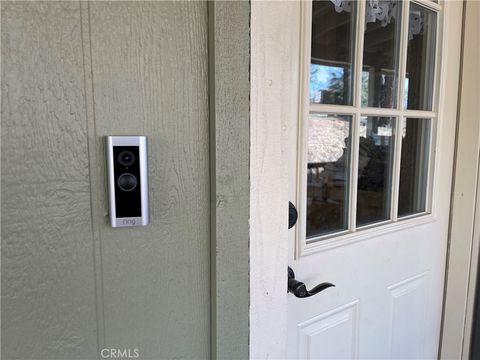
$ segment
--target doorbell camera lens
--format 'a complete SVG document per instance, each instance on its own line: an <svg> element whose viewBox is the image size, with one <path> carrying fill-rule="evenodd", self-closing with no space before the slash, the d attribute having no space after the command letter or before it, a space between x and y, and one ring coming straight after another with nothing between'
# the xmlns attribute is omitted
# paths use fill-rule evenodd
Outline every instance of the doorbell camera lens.
<svg viewBox="0 0 480 360"><path fill-rule="evenodd" d="M124 173L119 177L117 182L120 189L124 191L132 191L137 185L137 178L133 175L129 173Z"/></svg>
<svg viewBox="0 0 480 360"><path fill-rule="evenodd" d="M136 159L134 154L130 151L129 150L125 150L121 152L118 157L118 161L121 165L126 166L130 166L134 163Z"/></svg>

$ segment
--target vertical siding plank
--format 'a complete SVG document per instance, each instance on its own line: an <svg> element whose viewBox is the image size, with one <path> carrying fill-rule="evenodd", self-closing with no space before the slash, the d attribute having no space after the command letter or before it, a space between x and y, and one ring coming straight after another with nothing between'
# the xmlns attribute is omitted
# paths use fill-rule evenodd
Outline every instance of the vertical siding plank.
<svg viewBox="0 0 480 360"><path fill-rule="evenodd" d="M249 202L250 102L250 83L249 78L250 56L250 35L249 31L250 13L250 3L245 1L237 1L223 2L209 2L209 25L210 29L209 50L210 111L212 179L211 207L212 211L212 272L212 343L213 359L247 359L249 355L248 348L249 332Z"/></svg>
<svg viewBox="0 0 480 360"><path fill-rule="evenodd" d="M209 248L210 243L207 60L207 4L203 2L91 2L90 7L92 61L97 154L103 154L102 136L116 134L143 134L149 137L150 194L151 224L145 228L125 229L113 229L108 226L105 210L101 231L105 330L107 347L138 348L141 357L146 359L175 358L210 358ZM92 164L92 172L96 172L99 179L105 179L104 158L100 156L97 164ZM106 210L107 204L104 188L93 189Z"/></svg>
<svg viewBox="0 0 480 360"><path fill-rule="evenodd" d="M2 225L2 357L8 359L95 359L97 355L94 285L92 258L92 245L88 159L80 21L79 2L2 2L2 40L1 44L2 66L2 203L1 207Z"/></svg>

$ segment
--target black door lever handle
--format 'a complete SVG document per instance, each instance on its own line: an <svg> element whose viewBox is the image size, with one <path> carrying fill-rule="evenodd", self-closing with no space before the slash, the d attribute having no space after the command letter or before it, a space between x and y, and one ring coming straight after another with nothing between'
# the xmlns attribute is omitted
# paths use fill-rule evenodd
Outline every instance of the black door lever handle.
<svg viewBox="0 0 480 360"><path fill-rule="evenodd" d="M293 270L288 266L288 292L292 293L295 296L299 298L304 298L312 296L330 287L334 287L336 285L329 283L322 283L316 286L312 290L307 290L305 284L295 279L295 274Z"/></svg>
<svg viewBox="0 0 480 360"><path fill-rule="evenodd" d="M330 287L334 287L336 285L329 283L322 283L316 286L312 290L307 290L306 285L302 282L295 279L295 274L292 268L288 267L288 291L294 295L299 298L304 298L312 296ZM295 225L298 218L298 213L293 203L289 201L289 223L288 228L290 229Z"/></svg>

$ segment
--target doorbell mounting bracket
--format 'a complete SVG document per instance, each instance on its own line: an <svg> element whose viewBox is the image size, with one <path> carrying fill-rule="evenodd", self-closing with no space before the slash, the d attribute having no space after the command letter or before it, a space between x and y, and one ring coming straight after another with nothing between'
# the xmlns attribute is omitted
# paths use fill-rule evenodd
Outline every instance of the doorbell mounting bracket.
<svg viewBox="0 0 480 360"><path fill-rule="evenodd" d="M147 160L147 136L106 136L106 144L108 179L109 203L109 214L111 226L116 227L145 226L149 223L148 169Z"/></svg>

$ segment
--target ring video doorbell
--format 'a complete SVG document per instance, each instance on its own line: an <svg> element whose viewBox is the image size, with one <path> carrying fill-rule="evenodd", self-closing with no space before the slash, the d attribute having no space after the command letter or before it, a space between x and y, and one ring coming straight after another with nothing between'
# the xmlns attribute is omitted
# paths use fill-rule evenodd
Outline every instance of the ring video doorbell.
<svg viewBox="0 0 480 360"><path fill-rule="evenodd" d="M106 143L109 198L109 214L112 227L146 226L149 222L148 178L147 153L147 136L106 136Z"/></svg>

